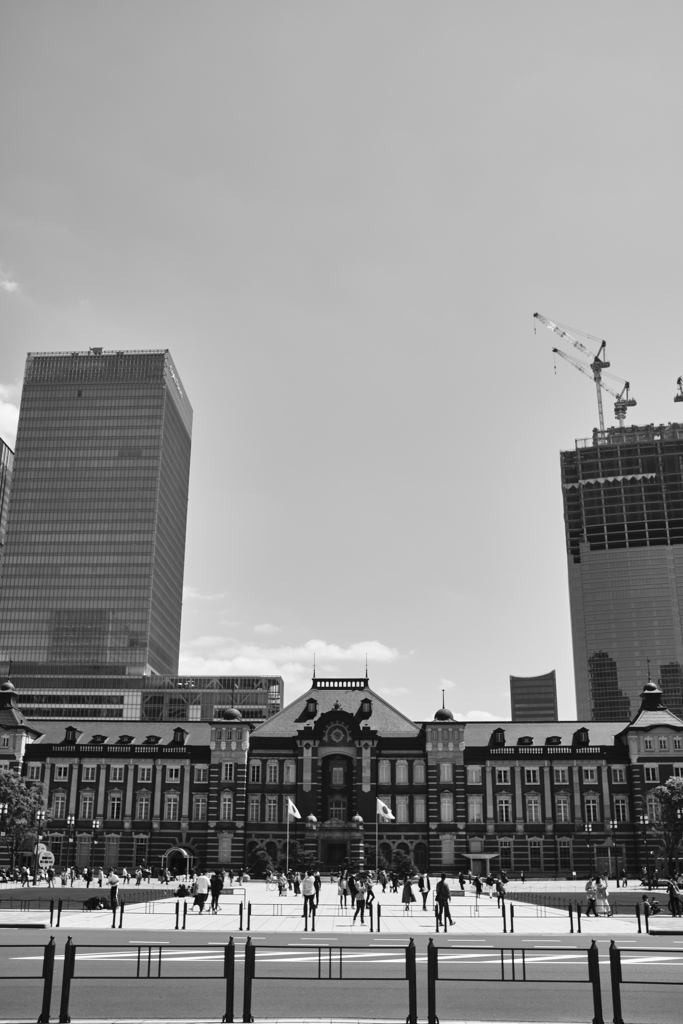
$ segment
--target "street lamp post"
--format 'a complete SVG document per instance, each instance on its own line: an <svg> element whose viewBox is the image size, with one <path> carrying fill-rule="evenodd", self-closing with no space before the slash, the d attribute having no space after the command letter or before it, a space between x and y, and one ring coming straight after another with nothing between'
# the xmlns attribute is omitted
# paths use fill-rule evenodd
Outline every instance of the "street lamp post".
<svg viewBox="0 0 683 1024"><path fill-rule="evenodd" d="M95 863L95 854L94 847L97 843L96 834L97 830L101 827L101 823L99 819L95 818L92 822L92 833L91 856L91 871L95 870L94 869Z"/></svg>
<svg viewBox="0 0 683 1024"><path fill-rule="evenodd" d="M638 822L643 829L642 838L645 845L646 861L646 867L648 886L650 885L650 866L648 845L647 836L647 828L649 824L649 818L648 814L640 814L638 817Z"/></svg>
<svg viewBox="0 0 683 1024"><path fill-rule="evenodd" d="M587 835L586 844L587 849L589 854L589 877L593 872L593 861L592 848L588 838L588 835L592 832L593 828L592 823L586 822L584 825L584 830Z"/></svg>
<svg viewBox="0 0 683 1024"><path fill-rule="evenodd" d="M615 844L615 867L616 885L618 889L620 887L619 872L619 862L618 845L614 843L614 839L610 836L611 841L608 847L608 857L610 873L611 873L611 846ZM618 838L618 826L619 822L615 819L610 819L609 824L611 832L616 832Z"/></svg>
<svg viewBox="0 0 683 1024"><path fill-rule="evenodd" d="M45 817L45 812L39 809L36 813L36 839L34 857L33 886L37 885L38 864L39 852L39 845L42 838L42 828Z"/></svg>
<svg viewBox="0 0 683 1024"><path fill-rule="evenodd" d="M66 866L67 868L74 864L75 864L75 856L76 852L74 847L70 844L74 844L75 828L76 819L74 814L69 814L67 817L67 827L68 831L67 842L67 849Z"/></svg>

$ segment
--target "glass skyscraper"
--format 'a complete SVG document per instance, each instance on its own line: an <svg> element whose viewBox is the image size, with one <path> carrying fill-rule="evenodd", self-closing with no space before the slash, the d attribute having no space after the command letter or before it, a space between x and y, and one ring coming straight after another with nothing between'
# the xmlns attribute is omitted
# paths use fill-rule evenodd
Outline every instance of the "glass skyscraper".
<svg viewBox="0 0 683 1024"><path fill-rule="evenodd" d="M561 461L578 719L625 721L636 712L643 683L649 674L661 687L667 706L679 716L683 711L683 424L613 427L577 443L574 450L561 452Z"/></svg>
<svg viewBox="0 0 683 1024"><path fill-rule="evenodd" d="M0 662L8 672L11 664L22 673L79 674L102 671L122 675L177 674L178 665L192 420L192 408L168 351L106 351L95 347L86 352L28 354L27 358L16 445L0 599Z"/></svg>
<svg viewBox="0 0 683 1024"><path fill-rule="evenodd" d="M13 466L13 452L0 437L0 578L2 574L2 567L7 526Z"/></svg>

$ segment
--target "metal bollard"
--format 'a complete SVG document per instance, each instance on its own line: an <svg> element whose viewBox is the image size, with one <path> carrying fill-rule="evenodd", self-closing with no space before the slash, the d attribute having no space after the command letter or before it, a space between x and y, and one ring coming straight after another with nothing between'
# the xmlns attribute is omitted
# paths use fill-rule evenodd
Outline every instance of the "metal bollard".
<svg viewBox="0 0 683 1024"><path fill-rule="evenodd" d="M245 947L244 973L243 1010L242 1024L249 1024L254 1020L251 1012L252 996L252 981L254 976L255 956L255 952L250 935L249 935Z"/></svg>
<svg viewBox="0 0 683 1024"><path fill-rule="evenodd" d="M614 940L612 940L609 949L610 967L612 998L613 1012L613 1020L614 1024L624 1024L622 1013L620 987L622 980L620 951L617 947Z"/></svg>
<svg viewBox="0 0 683 1024"><path fill-rule="evenodd" d="M649 919L651 911L650 910L650 905L646 901L643 905L644 912L646 933L649 934Z"/></svg>
<svg viewBox="0 0 683 1024"><path fill-rule="evenodd" d="M581 923L582 911L582 907L581 903L577 901L576 906L577 928L578 933L581 934L582 930Z"/></svg>
<svg viewBox="0 0 683 1024"><path fill-rule="evenodd" d="M239 910L239 930L242 931L243 929L243 901L240 901Z"/></svg>
<svg viewBox="0 0 683 1024"><path fill-rule="evenodd" d="M50 927L52 927L53 923L55 905L55 901L54 898L51 898L50 903Z"/></svg>
<svg viewBox="0 0 683 1024"><path fill-rule="evenodd" d="M510 930L511 934L514 934L514 904L510 904Z"/></svg>
<svg viewBox="0 0 683 1024"><path fill-rule="evenodd" d="M70 988L75 969L75 947L71 936L68 936L64 951L63 975L59 1019L60 1024L70 1024L69 1008Z"/></svg>
<svg viewBox="0 0 683 1024"><path fill-rule="evenodd" d="M308 902L306 899L304 902L304 931L307 932L308 930Z"/></svg>
<svg viewBox="0 0 683 1024"><path fill-rule="evenodd" d="M589 978L592 984L594 1012L593 1024L604 1024L602 1009L602 999L600 979L599 954L595 940L592 940L588 953Z"/></svg>
<svg viewBox="0 0 683 1024"><path fill-rule="evenodd" d="M42 1005L41 1014L38 1020L38 1024L49 1024L51 1000L54 972L55 948L55 938L51 937L44 950L44 955L42 972L42 976L44 980Z"/></svg>
<svg viewBox="0 0 683 1024"><path fill-rule="evenodd" d="M370 924L370 932L372 933L374 929L373 926L373 904L371 903L367 907L368 911Z"/></svg>
<svg viewBox="0 0 683 1024"><path fill-rule="evenodd" d="M314 903L311 906L311 912L312 932L315 932L316 907Z"/></svg>
<svg viewBox="0 0 683 1024"><path fill-rule="evenodd" d="M417 993L416 970L416 951L413 938L411 936L406 952L406 977L408 981L409 999L409 1012L406 1020L406 1024L417 1024Z"/></svg>
<svg viewBox="0 0 683 1024"><path fill-rule="evenodd" d="M182 930L186 930L186 922L188 909L186 900L183 903L183 919Z"/></svg>
<svg viewBox="0 0 683 1024"><path fill-rule="evenodd" d="M58 901L57 919L56 926L57 928L60 927L62 908L63 903L62 898L59 898Z"/></svg>
<svg viewBox="0 0 683 1024"><path fill-rule="evenodd" d="M176 899L175 916L176 920L175 921L175 930L179 930L180 903L180 901Z"/></svg>
<svg viewBox="0 0 683 1024"><path fill-rule="evenodd" d="M381 929L381 906L378 902L377 907L377 915L376 919L377 925L377 932L379 933Z"/></svg>
<svg viewBox="0 0 683 1024"><path fill-rule="evenodd" d="M570 933L574 935L574 929L573 912L571 903L571 899L568 903L568 910L570 929Z"/></svg>
<svg viewBox="0 0 683 1024"><path fill-rule="evenodd" d="M438 978L438 948L434 946L433 939L430 937L428 944L428 954L427 958L428 966L428 1017L427 1015L428 1024L438 1024L438 1019L436 1013L436 981Z"/></svg>
<svg viewBox="0 0 683 1024"><path fill-rule="evenodd" d="M119 919L119 929L123 928L123 921L124 907L125 905L123 899L120 904Z"/></svg>
<svg viewBox="0 0 683 1024"><path fill-rule="evenodd" d="M234 1020L234 991L235 969L235 950L233 937L231 935L228 943L224 949L224 976L226 980L226 994L225 1013L223 1017L223 1024L231 1024Z"/></svg>
<svg viewBox="0 0 683 1024"><path fill-rule="evenodd" d="M440 919L439 920L438 904L435 902L434 910L435 914L435 930L437 934L439 933Z"/></svg>
<svg viewBox="0 0 683 1024"><path fill-rule="evenodd" d="M111 927L114 929L116 926L117 902L112 902L112 923Z"/></svg>
<svg viewBox="0 0 683 1024"><path fill-rule="evenodd" d="M503 933L506 934L507 932L507 922L505 902L504 898L501 902L502 909L503 929Z"/></svg>
<svg viewBox="0 0 683 1024"><path fill-rule="evenodd" d="M642 933L641 922L641 916L640 905L636 903L635 911L637 922L638 935Z"/></svg>
<svg viewBox="0 0 683 1024"><path fill-rule="evenodd" d="M251 903L249 900L247 908L247 931L249 931L251 926L251 914L252 912L251 907Z"/></svg>

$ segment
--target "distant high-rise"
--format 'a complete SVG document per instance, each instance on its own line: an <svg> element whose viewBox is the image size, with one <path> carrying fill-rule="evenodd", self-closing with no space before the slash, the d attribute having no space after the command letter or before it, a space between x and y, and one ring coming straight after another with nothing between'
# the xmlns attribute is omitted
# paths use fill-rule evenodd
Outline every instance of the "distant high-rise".
<svg viewBox="0 0 683 1024"><path fill-rule="evenodd" d="M12 451L0 437L0 576L1 578L4 549L7 527L9 504L14 456Z"/></svg>
<svg viewBox="0 0 683 1024"><path fill-rule="evenodd" d="M558 719L556 679L556 674L553 670L543 675L527 677L510 676L511 714L511 721L550 721Z"/></svg>
<svg viewBox="0 0 683 1024"><path fill-rule="evenodd" d="M168 351L105 351L96 347L87 352L28 354L26 365L15 453L0 600L0 662L37 673L107 670L132 675L155 673L176 675L178 666L192 418L191 406Z"/></svg>
<svg viewBox="0 0 683 1024"><path fill-rule="evenodd" d="M568 561L570 602L578 717L600 721L629 719L637 709L642 682L650 674L666 695L667 705L677 714L683 713L683 424L614 427L602 432L595 430L591 440L577 441L575 450L560 453Z"/></svg>

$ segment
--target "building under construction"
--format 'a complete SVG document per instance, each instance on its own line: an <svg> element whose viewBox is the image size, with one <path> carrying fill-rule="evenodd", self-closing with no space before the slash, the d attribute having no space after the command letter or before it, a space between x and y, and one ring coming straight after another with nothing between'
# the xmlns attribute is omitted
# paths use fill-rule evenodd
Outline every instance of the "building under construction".
<svg viewBox="0 0 683 1024"><path fill-rule="evenodd" d="M594 432L591 439L577 441L574 450L561 452L561 463L578 717L600 721L629 719L634 713L643 678L649 675L660 684L668 707L680 716L683 708L683 424L616 427Z"/></svg>

